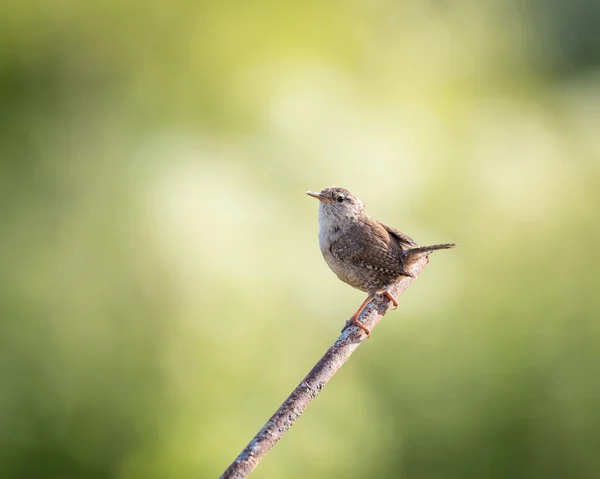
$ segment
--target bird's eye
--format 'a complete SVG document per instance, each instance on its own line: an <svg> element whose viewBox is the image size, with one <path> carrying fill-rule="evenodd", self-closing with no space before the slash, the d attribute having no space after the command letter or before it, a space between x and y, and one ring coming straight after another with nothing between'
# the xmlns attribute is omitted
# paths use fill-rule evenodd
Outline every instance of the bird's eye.
<svg viewBox="0 0 600 479"><path fill-rule="evenodd" d="M344 200L345 199L343 195L338 195L340 196L337 196L336 200L338 203L342 203Z"/></svg>

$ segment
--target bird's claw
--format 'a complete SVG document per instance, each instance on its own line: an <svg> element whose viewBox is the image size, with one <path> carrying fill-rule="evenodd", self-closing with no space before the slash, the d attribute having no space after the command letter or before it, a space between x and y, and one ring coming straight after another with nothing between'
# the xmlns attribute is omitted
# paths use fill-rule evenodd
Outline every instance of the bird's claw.
<svg viewBox="0 0 600 479"><path fill-rule="evenodd" d="M392 310L396 310L399 304L397 300L393 297L389 291L385 291L382 293L382 297L383 296L391 301L393 306L392 309Z"/></svg>
<svg viewBox="0 0 600 479"><path fill-rule="evenodd" d="M360 322L359 323L358 319L354 316L348 320L345 325L342 329L341 331L342 333L352 325L356 326L364 331L367 337L369 340L371 332L370 329Z"/></svg>

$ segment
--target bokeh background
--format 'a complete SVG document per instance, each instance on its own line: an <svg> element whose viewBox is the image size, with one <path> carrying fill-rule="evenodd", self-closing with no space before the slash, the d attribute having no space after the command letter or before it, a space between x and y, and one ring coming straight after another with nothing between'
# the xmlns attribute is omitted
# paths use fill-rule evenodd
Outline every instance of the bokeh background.
<svg viewBox="0 0 600 479"><path fill-rule="evenodd" d="M317 243L317 203L303 193L331 185L346 186L364 200L371 215L412 235L420 244L456 241L460 249L439 253L378 328L255 471L255 478L600 478L600 227L600 3L586 0L267 1L182 2L122 0L5 1L0 4L0 476L4 478L217 478L323 353L365 295L338 281L322 260Z"/></svg>

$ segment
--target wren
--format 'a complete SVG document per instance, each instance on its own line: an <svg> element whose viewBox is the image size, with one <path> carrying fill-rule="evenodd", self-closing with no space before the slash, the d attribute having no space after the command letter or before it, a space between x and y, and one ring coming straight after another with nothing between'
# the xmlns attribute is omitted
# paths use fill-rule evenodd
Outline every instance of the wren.
<svg viewBox="0 0 600 479"><path fill-rule="evenodd" d="M391 301L395 309L399 304L388 289L404 276L413 276L409 269L414 262L436 250L453 248L457 245L453 243L438 244L429 246L420 246L407 235L372 218L366 213L364 204L348 190L338 187L326 187L320 193L306 192L320 201L318 218L319 222L319 243L322 254L329 267L339 279L353 287L368 293L367 297L350 319L342 331L351 325L357 326L370 336L370 329L358 321L359 315L376 295L382 295Z"/></svg>

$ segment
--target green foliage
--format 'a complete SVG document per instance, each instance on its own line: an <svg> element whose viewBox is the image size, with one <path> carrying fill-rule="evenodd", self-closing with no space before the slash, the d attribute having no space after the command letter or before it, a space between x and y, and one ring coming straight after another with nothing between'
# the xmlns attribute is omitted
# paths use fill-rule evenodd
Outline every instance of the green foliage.
<svg viewBox="0 0 600 479"><path fill-rule="evenodd" d="M378 328L252 476L257 478L342 477L462 478L467 477L600 477L600 412L600 316L598 246L600 84L596 43L582 44L596 22L593 8L576 1L578 14L564 15L562 2L424 2L123 2L94 0L87 2L3 2L0 13L0 478L176 478L217 477L327 348L363 297L330 274L317 248L316 204L302 193L335 184L349 188L364 200L373 216L404 231L421 243L458 242L459 249L433 255L430 265ZM582 27L578 41L563 42L564 34Z"/></svg>

